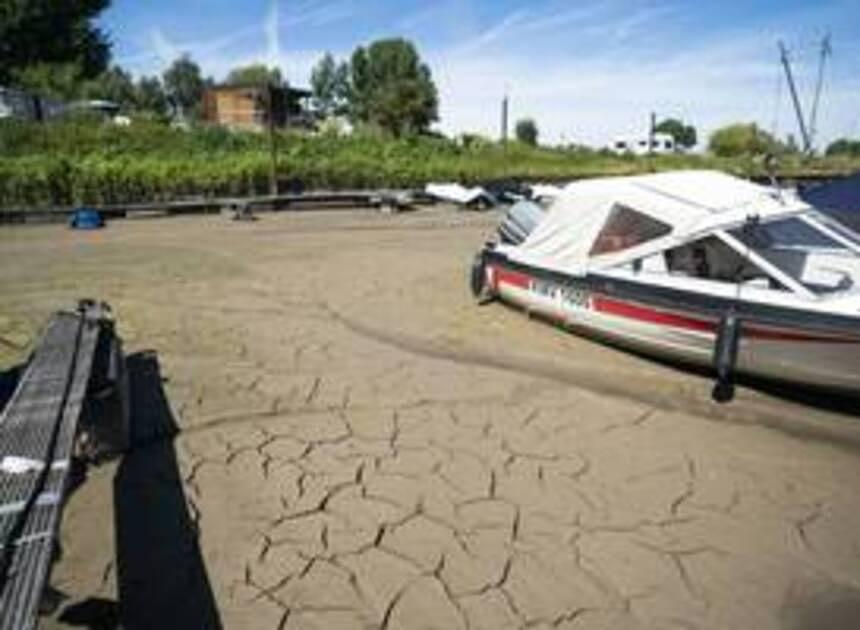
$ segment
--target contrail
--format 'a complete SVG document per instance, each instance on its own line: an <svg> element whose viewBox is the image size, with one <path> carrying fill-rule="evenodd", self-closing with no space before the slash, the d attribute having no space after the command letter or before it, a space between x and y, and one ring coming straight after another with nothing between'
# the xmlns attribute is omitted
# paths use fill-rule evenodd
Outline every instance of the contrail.
<svg viewBox="0 0 860 630"><path fill-rule="evenodd" d="M264 20L263 28L267 44L267 52L270 66L275 67L279 66L281 55L279 33L279 11L278 0L271 0L270 9Z"/></svg>

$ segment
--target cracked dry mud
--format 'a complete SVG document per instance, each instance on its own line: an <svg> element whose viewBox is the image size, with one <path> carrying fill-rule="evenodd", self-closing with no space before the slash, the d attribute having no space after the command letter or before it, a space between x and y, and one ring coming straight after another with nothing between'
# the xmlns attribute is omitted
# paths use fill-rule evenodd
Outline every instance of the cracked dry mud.
<svg viewBox="0 0 860 630"><path fill-rule="evenodd" d="M10 230L0 236L2 319L21 338L56 308L83 294L97 295L113 304L128 351L156 349L182 434L175 441L185 489L224 627L230 628L789 628L860 627L860 495L860 424L853 418L745 389L728 408L711 404L708 380L579 339L496 304L477 308L466 293L465 271L471 255L493 228L494 216L461 215L442 209L392 217L360 213L265 216L256 224L240 225L209 218L117 222L98 234L72 234L60 226ZM70 503L63 526L65 554L55 571L55 584L78 595L115 597L111 520L110 473L99 470ZM24 268L24 254L42 264Z"/></svg>

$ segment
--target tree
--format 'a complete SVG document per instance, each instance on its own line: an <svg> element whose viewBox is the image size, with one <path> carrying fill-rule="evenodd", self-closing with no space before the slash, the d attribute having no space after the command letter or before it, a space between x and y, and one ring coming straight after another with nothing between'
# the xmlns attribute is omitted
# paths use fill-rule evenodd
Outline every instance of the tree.
<svg viewBox="0 0 860 630"><path fill-rule="evenodd" d="M241 87L250 87L270 85L277 88L283 84L283 79L280 70L276 67L269 67L263 64L252 64L250 65L236 68L230 71L225 82L229 85Z"/></svg>
<svg viewBox="0 0 860 630"><path fill-rule="evenodd" d="M36 63L16 71L13 84L43 96L50 97L61 100L77 98L80 91L82 78L81 69L77 63Z"/></svg>
<svg viewBox="0 0 860 630"><path fill-rule="evenodd" d="M537 125L533 119L529 118L518 120L515 126L515 135L518 141L531 146L536 146L538 141L539 131Z"/></svg>
<svg viewBox="0 0 860 630"><path fill-rule="evenodd" d="M167 113L168 106L167 99L161 81L156 77L144 77L140 78L135 87L135 105L137 110L145 112L149 112L158 116L162 116Z"/></svg>
<svg viewBox="0 0 860 630"><path fill-rule="evenodd" d="M350 114L355 121L373 124L397 136L407 133L426 131L432 122L438 120L438 95L429 67L422 62L414 45L405 39L397 38L375 41L368 48L360 47L355 50L351 59L349 100Z"/></svg>
<svg viewBox="0 0 860 630"><path fill-rule="evenodd" d="M855 140L847 138L840 138L829 144L826 150L826 155L831 156L845 156L856 157L860 156L860 140Z"/></svg>
<svg viewBox="0 0 860 630"><path fill-rule="evenodd" d="M755 123L749 124L738 123L729 125L717 130L711 135L709 145L710 151L719 157L733 157L746 155L769 154L776 154L784 152L784 146L770 134L760 129Z"/></svg>
<svg viewBox="0 0 860 630"><path fill-rule="evenodd" d="M676 146L686 149L692 149L697 143L697 132L695 127L686 124L680 120L672 118L662 120L653 130L658 133L662 133L670 135L674 140Z"/></svg>
<svg viewBox="0 0 860 630"><path fill-rule="evenodd" d="M202 100L203 91L206 85L201 73L200 67L187 55L183 55L175 61L163 74L163 82L168 99L181 109L186 114L195 110Z"/></svg>
<svg viewBox="0 0 860 630"><path fill-rule="evenodd" d="M79 95L86 98L111 101L125 108L134 108L136 99L135 86L130 75L118 66L113 66L94 79L81 86Z"/></svg>
<svg viewBox="0 0 860 630"><path fill-rule="evenodd" d="M331 54L327 52L313 68L310 80L314 105L323 116L341 115L347 112L349 97L349 66L346 62L337 63Z"/></svg>
<svg viewBox="0 0 860 630"><path fill-rule="evenodd" d="M0 0L0 84L13 83L28 87L39 84L56 86L66 80L57 81L57 77L73 77L78 80L93 78L106 68L110 54L110 43L105 33L95 25L95 20L110 5L110 0Z"/></svg>

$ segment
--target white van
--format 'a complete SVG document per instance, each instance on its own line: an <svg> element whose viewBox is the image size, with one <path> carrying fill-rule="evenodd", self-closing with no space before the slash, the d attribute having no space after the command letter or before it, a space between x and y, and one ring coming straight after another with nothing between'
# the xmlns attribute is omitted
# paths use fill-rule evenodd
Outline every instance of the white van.
<svg viewBox="0 0 860 630"><path fill-rule="evenodd" d="M663 133L654 133L653 138L618 138L609 145L609 150L619 155L624 154L644 155L651 154L668 154L676 152L676 147L674 139L671 135Z"/></svg>

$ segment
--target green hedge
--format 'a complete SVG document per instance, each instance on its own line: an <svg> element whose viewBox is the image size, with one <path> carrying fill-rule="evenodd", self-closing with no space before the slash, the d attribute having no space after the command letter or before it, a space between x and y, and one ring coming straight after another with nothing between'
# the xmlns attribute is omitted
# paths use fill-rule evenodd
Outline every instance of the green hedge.
<svg viewBox="0 0 860 630"><path fill-rule="evenodd" d="M268 138L265 134L239 133L205 126L183 132L155 122L139 121L127 128L79 121L39 125L0 120L0 207L24 207L83 203L100 204L172 199L200 195L242 195L267 193L270 162ZM699 156L621 157L595 151L534 148L514 143L504 147L484 141L470 143L468 147L437 137L388 138L360 133L350 136L278 134L278 177L301 179L309 188L409 187L442 180L474 183L503 178L562 180L588 176L633 173L680 168L717 168L747 175L761 170L757 162L742 159L726 160ZM832 158L812 163L798 161L784 165L788 171L807 172L814 168L848 170L859 162Z"/></svg>

